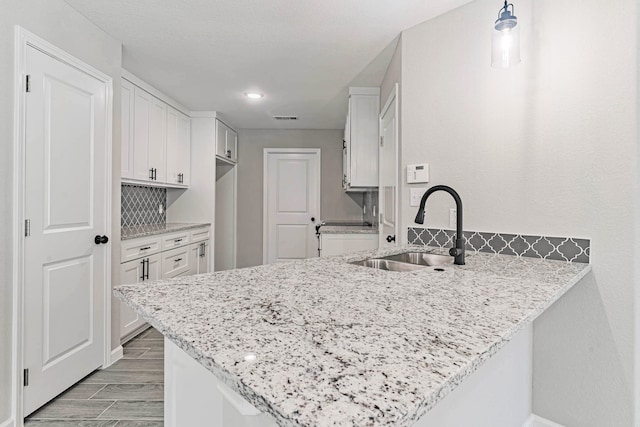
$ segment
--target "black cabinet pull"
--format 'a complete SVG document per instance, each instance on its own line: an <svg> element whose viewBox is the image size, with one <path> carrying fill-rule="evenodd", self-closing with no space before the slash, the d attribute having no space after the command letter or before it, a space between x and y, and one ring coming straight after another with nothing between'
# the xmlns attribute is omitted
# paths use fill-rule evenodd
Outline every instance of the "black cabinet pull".
<svg viewBox="0 0 640 427"><path fill-rule="evenodd" d="M146 261L146 275L145 277L148 281L149 277L149 272L150 268L149 267L150 259L148 258L144 261Z"/></svg>
<svg viewBox="0 0 640 427"><path fill-rule="evenodd" d="M182 260L182 258L178 258L174 260L174 262L178 262Z"/></svg>
<svg viewBox="0 0 640 427"><path fill-rule="evenodd" d="M147 250L151 248L150 246L146 246L148 247L144 247L140 248L140 252L141 251Z"/></svg>
<svg viewBox="0 0 640 427"><path fill-rule="evenodd" d="M142 266L142 274L140 278L143 282L145 279L145 263L146 265L144 258L141 262Z"/></svg>
<svg viewBox="0 0 640 427"><path fill-rule="evenodd" d="M153 176L153 170L155 169L151 168L149 170L149 179L151 180L155 179L153 178L154 174Z"/></svg>

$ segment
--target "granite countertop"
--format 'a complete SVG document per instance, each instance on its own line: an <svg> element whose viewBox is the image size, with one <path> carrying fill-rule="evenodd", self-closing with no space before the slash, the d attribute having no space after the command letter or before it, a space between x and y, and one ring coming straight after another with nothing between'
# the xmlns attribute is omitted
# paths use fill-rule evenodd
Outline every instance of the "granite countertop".
<svg viewBox="0 0 640 427"><path fill-rule="evenodd" d="M191 229L210 226L210 223L168 223L164 224L146 224L124 227L121 228L121 239L122 241L136 238L149 236L168 233Z"/></svg>
<svg viewBox="0 0 640 427"><path fill-rule="evenodd" d="M590 271L590 265L473 252L467 254L465 266L446 265L442 272L430 267L412 272L390 272L354 265L347 262L412 250L445 253L440 249L419 246L380 250L335 257L320 258L185 277L142 285L117 286L115 293L173 342L261 411L269 413L283 426L349 425L356 426L410 426L502 347L522 328L533 320ZM254 352L256 361L244 361L244 355Z"/></svg>
<svg viewBox="0 0 640 427"><path fill-rule="evenodd" d="M378 234L378 228L374 227L370 224L361 222L335 221L325 221L318 231L322 234Z"/></svg>

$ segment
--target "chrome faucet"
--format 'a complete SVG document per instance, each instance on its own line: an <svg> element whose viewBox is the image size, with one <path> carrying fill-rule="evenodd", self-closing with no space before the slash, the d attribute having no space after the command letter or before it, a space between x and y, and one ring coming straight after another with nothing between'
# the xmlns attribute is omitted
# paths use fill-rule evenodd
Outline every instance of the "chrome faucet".
<svg viewBox="0 0 640 427"><path fill-rule="evenodd" d="M427 190L422 197L419 209L415 219L415 223L420 224L424 224L424 213L426 201L430 195L437 191L444 191L450 194L453 198L456 204L457 215L456 220L456 233L455 246L449 250L449 254L454 257L454 264L461 265L465 265L465 249L463 233L463 223L462 202L460 197L456 191L450 187L442 185L438 185Z"/></svg>

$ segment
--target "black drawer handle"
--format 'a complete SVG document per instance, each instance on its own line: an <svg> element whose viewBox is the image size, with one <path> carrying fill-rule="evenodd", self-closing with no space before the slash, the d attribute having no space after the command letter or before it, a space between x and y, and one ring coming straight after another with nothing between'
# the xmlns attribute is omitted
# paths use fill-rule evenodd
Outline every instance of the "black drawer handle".
<svg viewBox="0 0 640 427"><path fill-rule="evenodd" d="M179 239L175 239L174 242L177 243L181 242L183 239L181 238Z"/></svg>
<svg viewBox="0 0 640 427"><path fill-rule="evenodd" d="M176 262L182 261L182 258L178 258L173 261Z"/></svg>
<svg viewBox="0 0 640 427"><path fill-rule="evenodd" d="M141 248L140 247L140 251L144 251L145 250L151 249L151 247L149 246Z"/></svg>

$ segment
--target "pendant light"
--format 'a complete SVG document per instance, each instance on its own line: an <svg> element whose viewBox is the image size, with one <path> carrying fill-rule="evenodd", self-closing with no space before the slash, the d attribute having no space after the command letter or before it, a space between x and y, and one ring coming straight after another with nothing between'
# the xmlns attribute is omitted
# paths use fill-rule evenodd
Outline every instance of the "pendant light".
<svg viewBox="0 0 640 427"><path fill-rule="evenodd" d="M520 40L519 33L520 28L518 25L517 18L514 14L514 6L505 0L504 5L500 10L498 14L498 18L494 24L494 29L492 32L492 55L491 66L497 68L508 68L517 64L521 61L520 56Z"/></svg>

